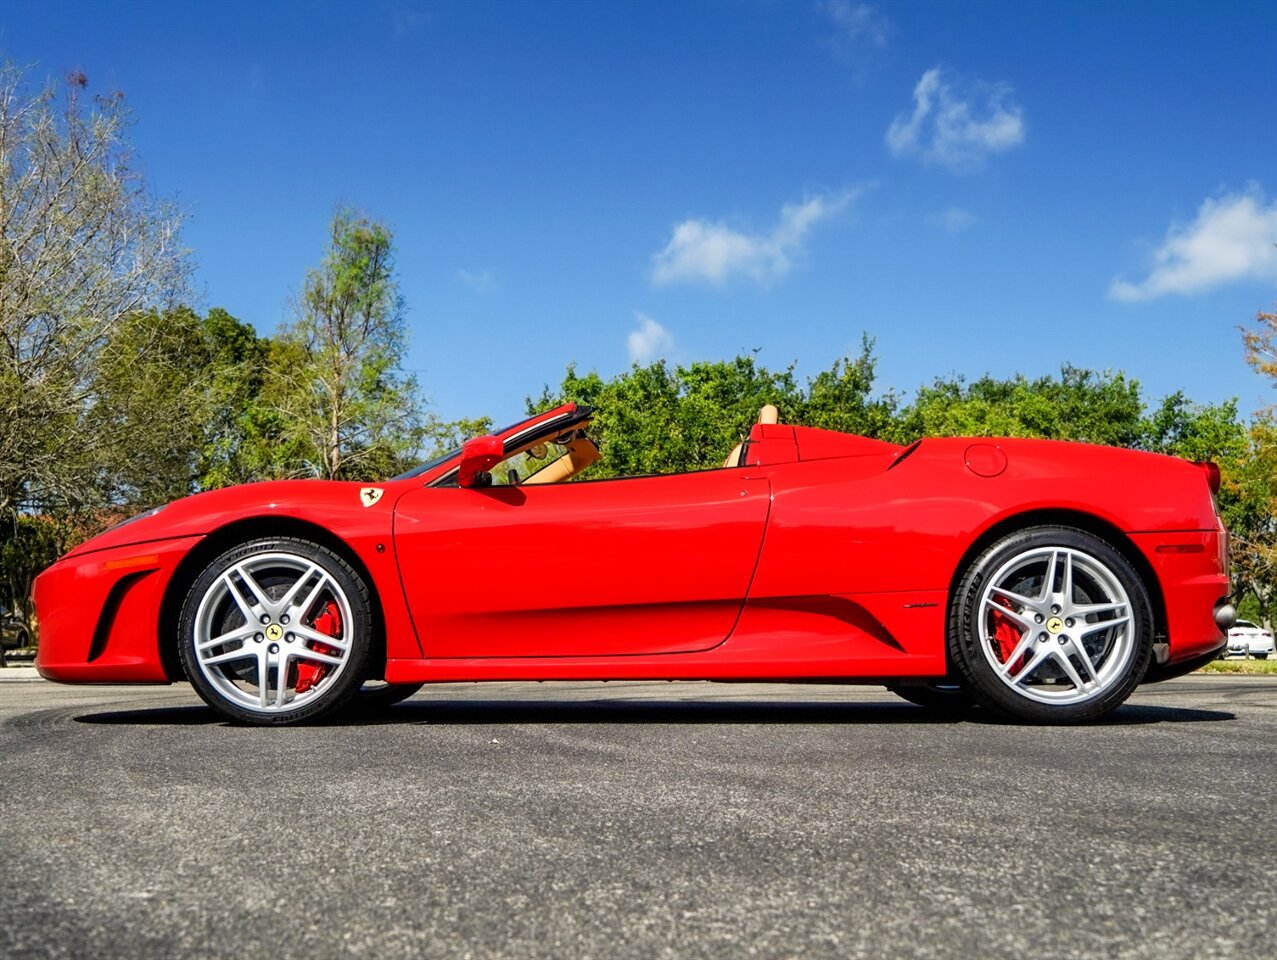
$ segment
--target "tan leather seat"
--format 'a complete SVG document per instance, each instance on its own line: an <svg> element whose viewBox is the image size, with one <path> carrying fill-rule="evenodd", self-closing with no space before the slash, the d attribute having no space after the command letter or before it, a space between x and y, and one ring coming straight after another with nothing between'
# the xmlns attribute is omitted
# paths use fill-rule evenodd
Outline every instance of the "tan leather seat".
<svg viewBox="0 0 1277 960"><path fill-rule="evenodd" d="M778 408L771 404L766 404L760 410L757 424L779 424L779 415ZM740 461L744 447L744 442L737 444L724 462L724 468L741 466Z"/></svg>

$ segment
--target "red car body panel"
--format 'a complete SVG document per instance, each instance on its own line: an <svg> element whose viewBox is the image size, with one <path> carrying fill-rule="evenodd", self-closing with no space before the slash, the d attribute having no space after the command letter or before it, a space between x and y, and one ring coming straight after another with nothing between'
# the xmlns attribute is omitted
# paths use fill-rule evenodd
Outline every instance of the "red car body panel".
<svg viewBox="0 0 1277 960"><path fill-rule="evenodd" d="M65 682L168 682L168 677L158 654L159 614L163 593L180 561L201 538L197 536L100 549L68 556L49 568L36 580L34 596L40 618L41 640L37 655L40 672L45 678Z"/></svg>
<svg viewBox="0 0 1277 960"><path fill-rule="evenodd" d="M396 505L395 542L405 590L425 655L430 658L665 654L709 649L725 641L739 616L758 557L771 499L769 481L737 469L595 483L481 488L423 487L404 494Z"/></svg>
<svg viewBox="0 0 1277 960"><path fill-rule="evenodd" d="M163 682L174 678L175 614L195 575L223 549L260 535L303 535L341 550L369 581L384 623L387 680L394 682L518 679L877 679L941 677L946 673L945 632L950 593L972 555L1003 531L1033 523L1080 523L1107 534L1141 570L1159 611L1158 661L1162 666L1196 659L1225 643L1213 612L1228 592L1226 538L1200 466L1168 457L1089 445L1030 440L930 439L907 448L823 430L770 423L753 427L739 467L677 475L509 487L439 486L457 472L456 457L410 477L374 484L287 481L234 487L191 497L92 539L58 561L36 580L35 600L42 627L37 663L44 677L70 682ZM502 432L508 448L574 414L568 404Z"/></svg>

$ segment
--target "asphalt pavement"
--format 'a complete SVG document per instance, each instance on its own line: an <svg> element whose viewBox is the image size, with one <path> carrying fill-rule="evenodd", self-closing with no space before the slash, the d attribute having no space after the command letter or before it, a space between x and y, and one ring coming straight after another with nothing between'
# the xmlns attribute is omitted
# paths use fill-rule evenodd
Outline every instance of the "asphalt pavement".
<svg viewBox="0 0 1277 960"><path fill-rule="evenodd" d="M553 957L1277 958L1277 838L1273 789L1277 782L1277 678L1199 675L1141 689L1106 725L1038 729L933 713L868 687L634 683L444 685L427 689L376 719L274 731L232 726L218 720L187 688L61 687L35 680L0 683L0 958Z"/></svg>

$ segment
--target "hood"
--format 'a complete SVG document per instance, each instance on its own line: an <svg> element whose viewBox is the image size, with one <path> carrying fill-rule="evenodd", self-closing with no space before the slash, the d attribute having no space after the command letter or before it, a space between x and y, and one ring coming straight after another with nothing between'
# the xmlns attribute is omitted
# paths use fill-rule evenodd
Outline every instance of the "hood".
<svg viewBox="0 0 1277 960"><path fill-rule="evenodd" d="M229 523L255 516L289 516L323 524L326 517L353 511L389 511L402 488L414 485L411 481L363 482L307 479L257 482L199 493L141 513L86 541L68 552L65 556L76 556L100 550L173 538L205 535Z"/></svg>

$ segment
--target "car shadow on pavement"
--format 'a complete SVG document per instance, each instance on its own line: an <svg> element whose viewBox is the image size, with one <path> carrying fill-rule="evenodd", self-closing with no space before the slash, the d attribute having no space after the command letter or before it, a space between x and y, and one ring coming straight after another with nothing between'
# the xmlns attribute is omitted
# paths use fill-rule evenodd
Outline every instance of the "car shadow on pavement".
<svg viewBox="0 0 1277 960"><path fill-rule="evenodd" d="M185 726L225 723L225 720L208 707L201 705L153 708L142 708L86 714L73 717L75 722L93 724L152 725Z"/></svg>
<svg viewBox="0 0 1277 960"><path fill-rule="evenodd" d="M308 725L321 726L541 724L857 724L970 724L1015 725L979 710L936 710L903 703L868 703L768 701L680 700L643 699L629 700L432 700L422 697L373 712L353 710ZM203 705L107 711L80 715L73 719L86 724L171 725L231 724ZM1111 726L1211 722L1235 719L1235 714L1224 711L1127 704L1096 726Z"/></svg>

